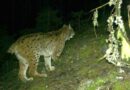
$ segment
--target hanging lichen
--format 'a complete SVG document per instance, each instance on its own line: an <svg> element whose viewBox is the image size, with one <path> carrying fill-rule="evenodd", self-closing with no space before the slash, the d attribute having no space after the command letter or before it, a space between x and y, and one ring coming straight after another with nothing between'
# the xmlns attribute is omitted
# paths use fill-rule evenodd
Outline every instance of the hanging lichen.
<svg viewBox="0 0 130 90"><path fill-rule="evenodd" d="M98 10L96 9L93 14L93 25L94 27L98 26L98 19L97 21L98 17Z"/></svg>
<svg viewBox="0 0 130 90"><path fill-rule="evenodd" d="M96 9L93 14L93 20L94 32L97 39L96 27L98 27L98 19L97 21L98 17L98 10Z"/></svg>
<svg viewBox="0 0 130 90"><path fill-rule="evenodd" d="M108 44L108 49L106 51L106 55L105 53L104 58L106 58L107 61L117 66L121 66L121 59L119 51L119 47L118 40L117 40L115 35L115 31L113 27L114 21L114 15L112 15L108 18L107 23L108 21L108 30L110 33L108 39L106 41Z"/></svg>
<svg viewBox="0 0 130 90"><path fill-rule="evenodd" d="M117 66L123 67L125 66L129 66L129 64L122 60L127 60L127 62L130 58L130 43L127 37L127 36L124 25L121 14L121 8L122 0L110 0L108 4L110 5L108 6L112 6L112 5L114 6L114 10L113 14L111 14L107 21L108 23L108 30L110 34L109 35L108 39L106 41L108 44L108 49L106 50L106 54L101 58L100 59L100 60L104 58L106 58L107 61Z"/></svg>
<svg viewBox="0 0 130 90"><path fill-rule="evenodd" d="M116 23L118 27L117 28L118 33L117 34L117 38L120 39L121 43L121 59L123 60L127 60L127 62L130 58L130 43L127 37L127 36L124 25L122 18L120 14L121 10L120 11L121 8L122 0L117 0L116 11L116 18L115 23Z"/></svg>
<svg viewBox="0 0 130 90"><path fill-rule="evenodd" d="M123 60L127 60L127 62L130 58L130 42L128 41L120 30L118 30L118 32L117 37L121 39L121 57Z"/></svg>
<svg viewBox="0 0 130 90"><path fill-rule="evenodd" d="M130 5L127 6L128 16L128 25L130 29Z"/></svg>
<svg viewBox="0 0 130 90"><path fill-rule="evenodd" d="M117 0L110 0L109 2L109 6L115 5Z"/></svg>

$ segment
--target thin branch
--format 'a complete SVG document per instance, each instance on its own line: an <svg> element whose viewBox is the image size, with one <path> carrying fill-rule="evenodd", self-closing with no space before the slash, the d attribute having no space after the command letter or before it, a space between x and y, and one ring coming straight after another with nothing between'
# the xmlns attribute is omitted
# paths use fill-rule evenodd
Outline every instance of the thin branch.
<svg viewBox="0 0 130 90"><path fill-rule="evenodd" d="M88 12L90 13L96 10L96 9L100 9L100 8L104 7L110 3L108 2L104 4L91 10Z"/></svg>

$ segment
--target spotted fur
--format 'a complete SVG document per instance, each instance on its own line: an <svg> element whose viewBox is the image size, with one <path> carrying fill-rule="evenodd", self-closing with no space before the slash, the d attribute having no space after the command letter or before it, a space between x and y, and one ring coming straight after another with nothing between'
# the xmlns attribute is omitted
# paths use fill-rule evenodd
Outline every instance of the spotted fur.
<svg viewBox="0 0 130 90"><path fill-rule="evenodd" d="M8 52L16 55L16 56L19 61L19 77L22 81L26 81L33 80L34 75L35 76L44 77L48 76L45 74L41 74L37 72L37 67L39 60L40 56L44 56L45 64L46 69L51 71L55 70L55 67L51 65L51 60L56 60L61 54L65 45L66 40L68 40L73 37L75 33L74 34L73 28L69 25L63 25L63 27L56 31L45 33L35 33L27 35L20 37L17 41L12 44L8 51ZM28 78L26 74L27 74L27 70L31 77Z"/></svg>

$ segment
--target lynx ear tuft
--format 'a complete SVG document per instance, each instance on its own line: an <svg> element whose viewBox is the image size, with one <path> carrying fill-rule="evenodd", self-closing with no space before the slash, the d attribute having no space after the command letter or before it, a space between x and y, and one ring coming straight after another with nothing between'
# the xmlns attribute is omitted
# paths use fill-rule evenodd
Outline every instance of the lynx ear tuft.
<svg viewBox="0 0 130 90"><path fill-rule="evenodd" d="M70 24L69 25L69 29L71 29L72 28Z"/></svg>

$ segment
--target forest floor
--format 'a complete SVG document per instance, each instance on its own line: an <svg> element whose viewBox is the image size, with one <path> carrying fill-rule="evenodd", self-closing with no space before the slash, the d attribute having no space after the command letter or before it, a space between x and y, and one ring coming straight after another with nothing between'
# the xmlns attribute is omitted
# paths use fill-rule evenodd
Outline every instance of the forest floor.
<svg viewBox="0 0 130 90"><path fill-rule="evenodd" d="M105 40L106 39L108 34L102 34L98 33L98 37L96 39L92 28L87 28L89 29L83 32L77 32L75 36L69 41L67 41L63 52L58 61L53 62L54 66L56 67L55 71L50 72L46 71L48 75L48 77L44 78L36 78L32 81L24 83L19 80L17 74L18 76L18 68L15 69L5 74L4 76L0 77L1 81L0 82L0 90L130 90L129 88L130 84L130 70L126 68L122 69L126 71L125 72L121 72L121 68L118 68L113 65L109 63L104 59L100 61L99 60L104 54L106 49L106 45ZM43 66L43 59L42 57L40 61L39 71L42 65Z"/></svg>

